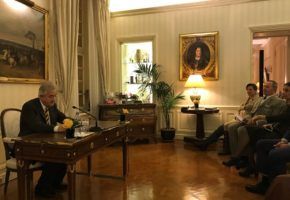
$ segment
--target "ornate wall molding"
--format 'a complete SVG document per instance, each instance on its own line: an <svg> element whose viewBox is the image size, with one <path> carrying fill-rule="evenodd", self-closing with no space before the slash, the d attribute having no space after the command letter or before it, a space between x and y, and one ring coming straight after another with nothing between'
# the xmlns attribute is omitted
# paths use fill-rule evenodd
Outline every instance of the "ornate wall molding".
<svg viewBox="0 0 290 200"><path fill-rule="evenodd" d="M171 116L172 126L177 129L176 130L176 135L175 139L183 139L184 136L191 136L195 135L196 123L196 116L194 115L189 114L185 114L180 111L181 107L185 106L179 105L172 110ZM219 113L214 114L204 115L204 122L205 134L208 135L212 133L217 127L224 123L233 119L235 114L236 114L239 107L240 106L204 106L207 107L218 107L220 111ZM165 126L164 125L164 124L161 112L160 114L160 109L159 107L158 115L158 119L159 121L157 129L157 137L160 137L160 128Z"/></svg>

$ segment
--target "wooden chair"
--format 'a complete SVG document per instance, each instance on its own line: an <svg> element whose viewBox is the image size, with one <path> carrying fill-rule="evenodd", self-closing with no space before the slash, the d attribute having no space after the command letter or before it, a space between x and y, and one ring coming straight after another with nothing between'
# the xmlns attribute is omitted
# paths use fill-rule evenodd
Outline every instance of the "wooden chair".
<svg viewBox="0 0 290 200"><path fill-rule="evenodd" d="M290 183L290 175L288 174L283 174L285 175L280 175L275 178L271 184L271 185L267 191L266 195L265 196L265 200L282 200L289 199L290 193L289 187Z"/></svg>
<svg viewBox="0 0 290 200"><path fill-rule="evenodd" d="M13 147L14 145L14 140L17 136L18 137L20 126L20 118L21 110L16 108L7 108L2 111L0 115L0 121L2 137L4 144L6 156L6 174L5 179L4 194L6 194L8 186L10 174L10 172L17 172L17 166L16 159L13 157L14 153ZM41 163L37 162L35 164L31 164L29 167L29 173L31 179L32 177L33 171L40 170L42 165Z"/></svg>

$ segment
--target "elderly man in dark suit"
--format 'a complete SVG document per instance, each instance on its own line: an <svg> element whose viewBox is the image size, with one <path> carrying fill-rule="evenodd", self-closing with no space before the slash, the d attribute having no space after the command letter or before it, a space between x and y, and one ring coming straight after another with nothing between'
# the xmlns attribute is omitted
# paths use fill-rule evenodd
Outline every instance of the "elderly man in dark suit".
<svg viewBox="0 0 290 200"><path fill-rule="evenodd" d="M27 102L23 105L20 120L20 136L23 136L31 134L38 133L49 134L55 132L64 132L65 128L61 124L57 126L57 123L62 123L66 117L63 113L59 111L55 103L56 94L57 94L55 87L52 83L47 81L42 83L39 88L38 98L33 99ZM66 164L50 163L44 163L41 176L36 186L35 190L35 194L44 197L54 197L57 191L61 191L66 189L66 185L62 183L64 177L66 173Z"/></svg>

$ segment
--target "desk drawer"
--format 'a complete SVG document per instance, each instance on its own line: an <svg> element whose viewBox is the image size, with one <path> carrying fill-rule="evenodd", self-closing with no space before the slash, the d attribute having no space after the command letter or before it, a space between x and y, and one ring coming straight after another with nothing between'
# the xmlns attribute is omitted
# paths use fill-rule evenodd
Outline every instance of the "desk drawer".
<svg viewBox="0 0 290 200"><path fill-rule="evenodd" d="M141 135L154 135L155 133L155 127L149 126L140 126L136 127L128 127L128 136L133 137L137 137Z"/></svg>
<svg viewBox="0 0 290 200"><path fill-rule="evenodd" d="M129 116L125 119L131 122L130 123L129 126L137 126L154 125L156 122L156 117L154 116Z"/></svg>
<svg viewBox="0 0 290 200"><path fill-rule="evenodd" d="M103 138L106 144L109 144L120 139L121 138L126 134L126 130L124 129L120 129L116 130L112 130L107 132L102 133Z"/></svg>
<svg viewBox="0 0 290 200"><path fill-rule="evenodd" d="M93 151L99 148L103 147L112 143L119 140L126 134L125 129L126 128L121 128L123 129L113 129L109 131L106 131L102 133L94 140L92 141L88 144L80 145L78 148L78 154L82 154L87 153L91 151Z"/></svg>
<svg viewBox="0 0 290 200"><path fill-rule="evenodd" d="M77 153L71 149L66 148L59 146L59 147L54 145L46 144L40 145L42 146L36 145L31 144L29 145L23 145L23 149L22 147L21 150L23 155L29 155L29 160L39 160L46 161L65 160L70 160L77 155Z"/></svg>
<svg viewBox="0 0 290 200"><path fill-rule="evenodd" d="M126 115L155 115L155 109L153 108L128 108L128 112L130 112ZM102 113L102 118L104 117L108 117L108 116L112 117L116 116L117 118L120 114L120 109L104 109Z"/></svg>
<svg viewBox="0 0 290 200"><path fill-rule="evenodd" d="M140 107L142 108L130 108L128 109L129 113L129 115L154 115L155 113L155 108L144 108Z"/></svg>

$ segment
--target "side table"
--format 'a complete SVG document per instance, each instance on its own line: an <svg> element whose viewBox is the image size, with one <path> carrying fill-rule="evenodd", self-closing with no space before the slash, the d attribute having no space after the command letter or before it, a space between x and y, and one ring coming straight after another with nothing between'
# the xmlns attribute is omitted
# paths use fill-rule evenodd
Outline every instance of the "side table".
<svg viewBox="0 0 290 200"><path fill-rule="evenodd" d="M187 142L194 143L194 141L198 140L203 139L205 135L204 128L204 124L203 115L207 114L211 114L218 113L219 111L219 109L215 108L205 109L207 108L198 108L182 107L181 110L182 113L191 114L195 114L196 116L196 136L194 137L184 137L184 141Z"/></svg>

